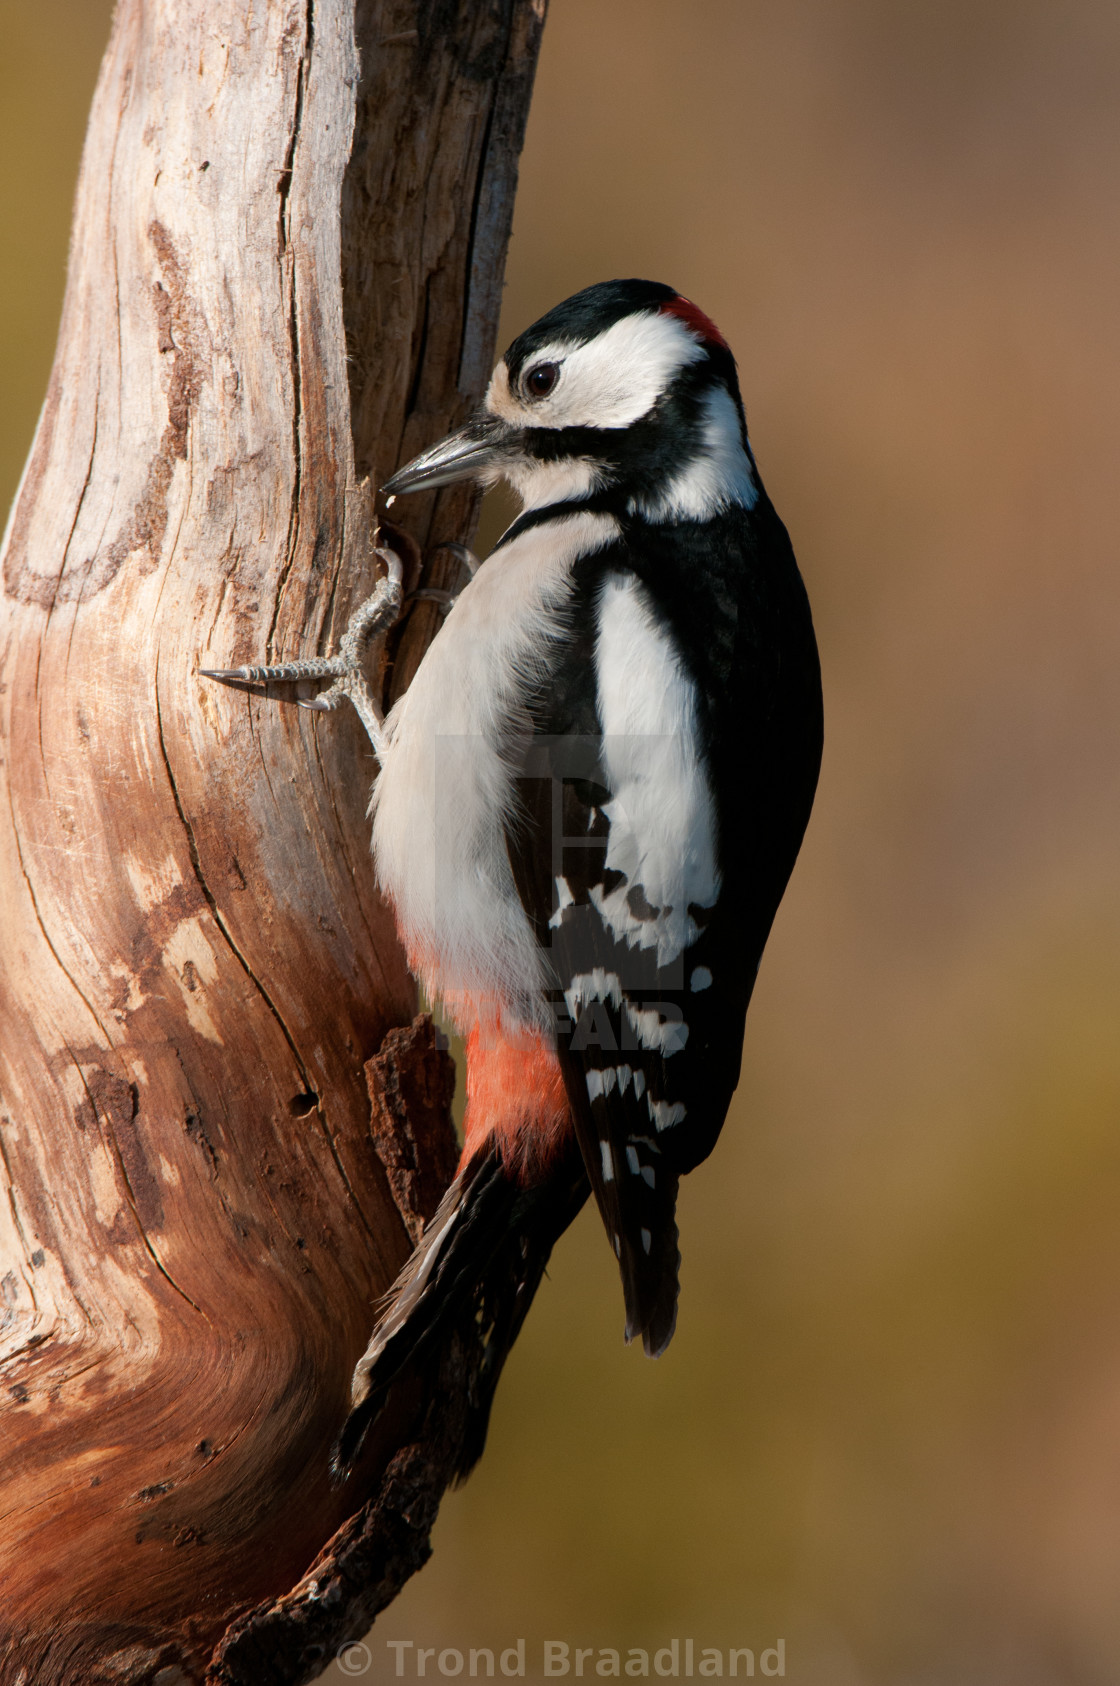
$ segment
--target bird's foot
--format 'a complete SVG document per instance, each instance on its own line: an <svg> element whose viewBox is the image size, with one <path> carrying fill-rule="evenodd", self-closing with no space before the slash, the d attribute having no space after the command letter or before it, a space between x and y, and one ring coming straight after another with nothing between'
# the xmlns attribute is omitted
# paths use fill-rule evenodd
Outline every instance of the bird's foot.
<svg viewBox="0 0 1120 1686"><path fill-rule="evenodd" d="M362 663L372 638L387 631L399 617L402 601L403 564L395 552L381 547L375 553L387 568L374 590L353 613L335 655L266 666L244 666L222 670L201 670L202 676L225 682L256 683L287 683L311 678L332 680L328 688L312 699L300 700L300 706L312 711L331 711L347 698L352 702L368 734L379 760L384 760L384 716L374 696Z"/></svg>

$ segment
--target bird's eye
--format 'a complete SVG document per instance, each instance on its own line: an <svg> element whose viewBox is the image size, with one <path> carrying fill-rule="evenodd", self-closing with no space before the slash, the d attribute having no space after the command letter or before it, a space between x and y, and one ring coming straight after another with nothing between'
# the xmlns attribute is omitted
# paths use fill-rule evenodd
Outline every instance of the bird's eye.
<svg viewBox="0 0 1120 1686"><path fill-rule="evenodd" d="M554 362L543 362L530 369L524 377L523 386L527 397L537 399L547 396L554 388L560 375L560 366Z"/></svg>

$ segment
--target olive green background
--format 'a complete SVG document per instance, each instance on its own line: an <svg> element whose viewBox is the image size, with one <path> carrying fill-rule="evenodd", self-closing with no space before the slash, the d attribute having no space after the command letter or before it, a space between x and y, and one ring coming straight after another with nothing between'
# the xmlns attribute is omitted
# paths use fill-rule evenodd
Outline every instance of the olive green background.
<svg viewBox="0 0 1120 1686"><path fill-rule="evenodd" d="M1120 153L1120 10L1113 0L553 0L524 163L506 295L505 338L577 287L616 274L671 280L716 318L737 352L760 471L791 531L816 610L826 686L827 748L817 812L759 978L739 1094L719 1149L681 1194L683 1287L678 1337L657 1365L625 1347L615 1263L591 1212L563 1240L501 1387L484 1463L442 1509L433 1559L370 1636L370 1680L394 1677L387 1638L463 1648L526 1641L533 1676L544 1639L652 1650L677 1634L711 1646L786 1644L786 1678L814 1686L1100 1686L1120 1679L1120 674L1116 553ZM109 20L105 0L5 1L0 69L0 491L13 490L46 382L62 287L67 221L86 107Z"/></svg>

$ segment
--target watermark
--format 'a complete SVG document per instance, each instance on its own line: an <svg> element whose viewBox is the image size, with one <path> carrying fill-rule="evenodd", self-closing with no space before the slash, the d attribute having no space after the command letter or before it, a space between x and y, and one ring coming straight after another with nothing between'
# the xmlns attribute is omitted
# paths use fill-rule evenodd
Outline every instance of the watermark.
<svg viewBox="0 0 1120 1686"><path fill-rule="evenodd" d="M764 1648L743 1646L728 1649L702 1645L691 1638L675 1638L657 1649L580 1646L565 1640L543 1640L537 1657L528 1657L524 1638L505 1648L422 1647L411 1640L387 1640L377 1678L526 1678L530 1666L533 1679L586 1678L657 1678L680 1681L695 1678L739 1679L786 1678L786 1643L784 1637ZM353 1677L369 1675L375 1668L375 1654L364 1642L345 1645L336 1658L341 1673Z"/></svg>
<svg viewBox="0 0 1120 1686"><path fill-rule="evenodd" d="M538 943L564 957L583 950L583 930L598 931L604 922L618 942L610 963L622 990L629 995L688 988L684 955L710 919L719 888L712 817L706 787L692 784L682 771L693 764L692 744L677 734L536 734L509 747L517 766L512 776L490 749L480 759L482 738L441 732L433 739L426 800L454 793L458 810L469 817L487 799L476 790L479 771L507 779L519 824L530 828L537 871L552 894L552 910L535 932ZM428 826L412 840L411 872L424 893L427 921L444 933L457 931L472 914L479 885L479 824L438 825L433 805ZM444 990L472 989L471 976L444 976Z"/></svg>
<svg viewBox="0 0 1120 1686"><path fill-rule="evenodd" d="M340 1649L336 1656L336 1661L340 1671L345 1675L355 1677L368 1674L373 1665L373 1655L369 1647L361 1642L351 1642Z"/></svg>

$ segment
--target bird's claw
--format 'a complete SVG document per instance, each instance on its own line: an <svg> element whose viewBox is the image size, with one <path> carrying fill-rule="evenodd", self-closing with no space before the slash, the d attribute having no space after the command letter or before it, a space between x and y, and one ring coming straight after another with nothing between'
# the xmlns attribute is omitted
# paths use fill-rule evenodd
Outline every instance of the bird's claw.
<svg viewBox="0 0 1120 1686"><path fill-rule="evenodd" d="M467 570L469 576L473 578L480 565L479 558L466 546L453 541L447 541L435 547L436 551L445 551L454 556Z"/></svg>
<svg viewBox="0 0 1120 1686"><path fill-rule="evenodd" d="M288 683L308 679L332 679L330 687L315 698L300 700L300 706L312 712L330 712L347 697L353 704L381 761L385 744L383 714L372 692L364 670L364 656L372 638L387 631L398 618L402 602L403 564L395 552L381 547L375 552L387 569L371 594L356 608L341 639L337 653L329 657L316 657L280 664L201 671L202 676L225 682L256 683Z"/></svg>
<svg viewBox="0 0 1120 1686"><path fill-rule="evenodd" d="M458 598L458 592L433 588L420 588L408 594L407 601L411 603L424 601L436 603L445 617Z"/></svg>

